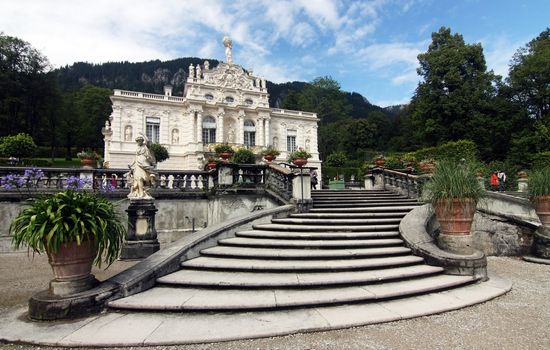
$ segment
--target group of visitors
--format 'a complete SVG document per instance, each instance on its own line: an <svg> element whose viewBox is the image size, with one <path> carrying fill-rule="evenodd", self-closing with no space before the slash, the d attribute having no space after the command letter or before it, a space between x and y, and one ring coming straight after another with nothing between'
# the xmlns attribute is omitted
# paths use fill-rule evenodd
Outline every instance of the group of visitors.
<svg viewBox="0 0 550 350"><path fill-rule="evenodd" d="M490 178L490 184L491 190L496 191L503 192L505 189L506 177L507 179L505 172L499 170L497 171L493 171Z"/></svg>

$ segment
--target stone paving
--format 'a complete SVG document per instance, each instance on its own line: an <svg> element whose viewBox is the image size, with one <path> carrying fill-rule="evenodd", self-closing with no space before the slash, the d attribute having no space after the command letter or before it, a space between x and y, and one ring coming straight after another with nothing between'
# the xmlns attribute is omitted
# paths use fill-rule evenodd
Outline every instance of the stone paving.
<svg viewBox="0 0 550 350"><path fill-rule="evenodd" d="M489 268L491 273L496 273L512 280L514 287L511 292L494 300L468 308L443 314L375 325L346 329L269 338L198 345L149 347L144 349L401 349L550 349L550 266L530 263L514 258L489 258ZM34 264L27 261L26 255L16 254L0 255L0 312L4 313L13 307L24 304L29 295L45 287L50 275L50 271L45 258L39 257ZM126 268L128 263L118 262L106 272L94 272L101 278L105 278L99 274L112 274L119 270ZM0 345L1 350L36 348L31 345Z"/></svg>

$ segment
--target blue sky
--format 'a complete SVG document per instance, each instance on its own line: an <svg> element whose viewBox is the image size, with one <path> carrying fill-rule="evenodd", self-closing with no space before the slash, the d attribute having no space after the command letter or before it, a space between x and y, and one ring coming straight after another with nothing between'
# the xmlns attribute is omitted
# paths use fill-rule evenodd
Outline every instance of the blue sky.
<svg viewBox="0 0 550 350"><path fill-rule="evenodd" d="M503 76L507 75L509 61L514 53L550 25L550 0L383 0L361 1L331 0L235 0L231 1L189 0L50 0L0 0L0 31L27 41L47 56L54 67L81 61L98 63L110 61L139 61L193 56L225 60L221 37L229 34L233 40L233 61L276 83L295 80L310 81L319 76L331 76L341 84L343 90L360 92L373 103L383 106L408 102L420 78L416 75L417 55L427 50L432 32L446 26L463 35L467 43L482 43L489 68Z"/></svg>

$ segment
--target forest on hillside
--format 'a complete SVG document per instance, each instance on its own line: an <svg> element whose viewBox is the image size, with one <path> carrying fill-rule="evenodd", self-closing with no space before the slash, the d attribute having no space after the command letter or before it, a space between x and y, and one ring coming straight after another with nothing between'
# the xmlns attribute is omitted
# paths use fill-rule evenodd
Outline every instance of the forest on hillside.
<svg viewBox="0 0 550 350"><path fill-rule="evenodd" d="M481 44L467 44L461 35L448 28L442 28L433 34L428 50L418 56L420 67L417 72L422 78L409 105L384 108L374 105L359 93L342 91L339 83L331 77L319 77L310 82L268 83L270 106L316 112L320 118L319 133L319 149L323 160L344 154L348 165L358 166L378 153L407 152L460 140L474 141L480 160L507 162L521 168L530 168L536 157L550 153L550 29L546 29L517 52L510 63L508 78L504 79L488 70ZM100 149L103 143L100 130L111 111L109 96L114 88L162 94L164 84L173 84L175 94L182 93L189 65L203 63L205 59L193 57L167 61L129 62L113 62L102 64L79 63L52 70L46 57L23 40L0 33L0 137L24 132L32 136L38 145L40 156L71 156L84 147ZM219 61L208 59L211 67L217 65Z"/></svg>

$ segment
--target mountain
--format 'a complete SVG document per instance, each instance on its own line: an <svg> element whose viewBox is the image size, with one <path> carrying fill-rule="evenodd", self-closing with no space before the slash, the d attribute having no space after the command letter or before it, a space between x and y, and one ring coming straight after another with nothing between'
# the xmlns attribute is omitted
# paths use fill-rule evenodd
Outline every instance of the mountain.
<svg viewBox="0 0 550 350"><path fill-rule="evenodd" d="M172 85L174 95L182 95L185 82L188 76L189 65L203 64L207 60L212 68L219 64L218 60L193 57L187 57L166 61L156 60L132 63L127 61L121 62L111 62L100 64L94 64L83 62L77 62L70 66L65 66L55 70L61 91L75 91L87 83L111 89L118 89L163 94L163 87L168 84ZM363 96L356 92L346 93L348 100L352 106L351 117L356 118L364 118L373 111L378 111L390 116L394 115L394 111L385 109L372 104ZM267 81L267 88L270 93L269 102L272 107L280 108L284 98L290 91L301 92L308 83L297 81L278 84Z"/></svg>

